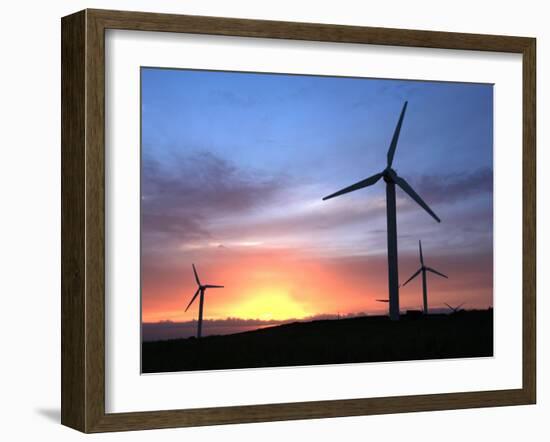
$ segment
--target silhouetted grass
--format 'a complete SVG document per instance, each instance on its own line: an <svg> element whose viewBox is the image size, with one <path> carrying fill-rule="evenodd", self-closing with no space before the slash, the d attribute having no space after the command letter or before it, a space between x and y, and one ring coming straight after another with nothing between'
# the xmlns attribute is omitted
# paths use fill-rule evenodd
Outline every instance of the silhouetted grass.
<svg viewBox="0 0 550 442"><path fill-rule="evenodd" d="M392 361L493 356L493 310L480 311L464 311L451 315L405 316L398 322L392 322L386 317L372 316L335 320L322 320L303 323L299 322L230 335L205 337L200 340L193 338L142 343L142 373L178 371L246 368Z"/></svg>

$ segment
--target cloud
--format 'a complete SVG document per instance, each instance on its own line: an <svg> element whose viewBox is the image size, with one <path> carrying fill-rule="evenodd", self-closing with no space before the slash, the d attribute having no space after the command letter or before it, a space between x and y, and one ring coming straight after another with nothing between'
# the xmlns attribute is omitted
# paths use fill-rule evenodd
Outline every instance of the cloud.
<svg viewBox="0 0 550 442"><path fill-rule="evenodd" d="M386 239L386 211L385 198L378 192L359 196L347 196L327 202L303 200L295 207L289 205L275 213L264 213L261 218L243 220L239 223L225 225L219 233L230 238L237 237L245 229L250 238L263 238L266 244L280 240L284 244L294 241L300 247L311 238L316 238L316 244L324 246L327 253L358 253L368 244L370 252L385 249ZM445 222L441 225L432 225L428 215L402 191L397 192L398 216L403 228L399 230L399 239L430 237L437 238L454 248L469 249L474 242L480 247L490 246L492 238L492 206L484 197L492 196L492 171L486 167L470 173L445 175L424 175L413 181L413 186ZM338 238L340 251L332 249L329 245L331 238Z"/></svg>
<svg viewBox="0 0 550 442"><path fill-rule="evenodd" d="M450 204L459 201L463 201L476 196L492 194L493 188L493 172L491 168L485 167L469 172L441 175L425 175L418 178L414 187L418 192L429 204L442 203Z"/></svg>
<svg viewBox="0 0 550 442"><path fill-rule="evenodd" d="M366 254L385 254L386 246L385 213L385 199L380 189L367 195L345 197L328 202L321 202L322 189L318 185L285 175L263 175L253 170L244 170L211 152L193 151L185 155L172 153L169 157L153 158L144 157L142 185L142 237L144 269L164 266L180 257L212 249L221 254L227 246L233 252L246 246L268 250L272 248L287 248L311 252L318 256L336 256ZM473 248L492 248L492 207L479 195L492 196L492 169L482 168L469 173L442 175L424 175L411 180L413 186L444 221L444 225L432 225L427 214L402 192L398 192L399 239L404 248L422 238L431 238L442 247L451 247L458 253L467 253Z"/></svg>
<svg viewBox="0 0 550 442"><path fill-rule="evenodd" d="M249 237L275 238L292 236L310 239L317 234L322 236L328 235L335 229L348 229L352 226L364 224L367 219L371 224L376 220L382 218L385 213L385 203L375 200L368 201L362 205L357 205L350 201L344 201L327 203L319 201L311 204L304 203L296 208L288 206L276 213L269 213L261 217L247 222L245 226L241 224L233 224L226 226L223 230L223 235L236 236L242 233L244 226Z"/></svg>
<svg viewBox="0 0 550 442"><path fill-rule="evenodd" d="M167 238L178 243L210 238L209 226L210 222L242 213L270 203L287 184L288 178L284 176L263 175L250 171L241 170L227 160L221 158L210 152L194 151L186 155L174 154L161 160L144 155L142 167L142 230L146 247Z"/></svg>

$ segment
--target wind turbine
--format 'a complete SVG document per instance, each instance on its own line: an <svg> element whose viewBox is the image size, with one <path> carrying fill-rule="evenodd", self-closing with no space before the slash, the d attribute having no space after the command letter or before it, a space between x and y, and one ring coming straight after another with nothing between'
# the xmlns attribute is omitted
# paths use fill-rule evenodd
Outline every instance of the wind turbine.
<svg viewBox="0 0 550 442"><path fill-rule="evenodd" d="M439 223L440 219L437 216L407 182L406 180L398 176L392 165L403 120L407 106L407 100L404 104L396 127L387 153L387 164L385 169L381 172L376 174L323 198L325 200L373 185L383 178L386 184L387 237L388 261L389 303L389 311L391 320L397 320L399 319L398 266L397 235L396 222L396 210L395 187L396 184Z"/></svg>
<svg viewBox="0 0 550 442"><path fill-rule="evenodd" d="M427 284L426 276L426 272L430 272L445 278L449 278L447 276L439 272L432 268L425 266L423 258L422 248L420 239L419 242L419 246L420 262L421 266L420 269L415 272L403 285L404 286L409 282L415 278L418 274L422 273L423 297L423 310L424 314L428 314Z"/></svg>
<svg viewBox="0 0 550 442"><path fill-rule="evenodd" d="M194 264L192 264L194 274L195 278L198 288L185 310L185 313L193 303L200 293L199 308L199 314L198 325L197 338L201 338L202 331L203 311L204 300L204 296L206 289L211 288L222 288L225 286L217 285L205 285L201 284L200 280L198 275Z"/></svg>
<svg viewBox="0 0 550 442"><path fill-rule="evenodd" d="M464 302L462 303L456 307L452 307L452 306L446 303L445 304L451 311L452 309L452 314L457 313L462 310L461 307L465 304Z"/></svg>

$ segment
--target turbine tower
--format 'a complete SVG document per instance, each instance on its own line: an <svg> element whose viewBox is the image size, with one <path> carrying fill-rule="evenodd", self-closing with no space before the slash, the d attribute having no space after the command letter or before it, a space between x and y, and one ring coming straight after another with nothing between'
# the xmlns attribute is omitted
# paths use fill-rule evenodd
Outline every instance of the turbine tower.
<svg viewBox="0 0 550 442"><path fill-rule="evenodd" d="M396 213L395 185L397 185L434 218L438 223L440 220L437 216L407 182L406 180L398 176L392 165L403 120L408 105L405 101L387 153L387 164L385 169L381 172L367 178L341 190L323 198L325 200L373 185L383 178L386 184L387 233L387 244L389 295L389 312L391 320L398 320L400 312L399 308L398 277L398 261Z"/></svg>
<svg viewBox="0 0 550 442"><path fill-rule="evenodd" d="M185 310L185 313L193 303L200 293L199 306L199 314L198 325L197 338L200 339L202 334L203 308L204 302L204 296L206 289L211 288L222 288L225 286L217 285L210 285L206 284L206 285L201 284L200 280L198 275L194 264L192 264L194 274L195 278L198 288Z"/></svg>
<svg viewBox="0 0 550 442"><path fill-rule="evenodd" d="M422 248L420 239L419 241L419 248L420 262L421 266L420 269L415 272L403 285L404 286L422 272L423 297L423 310L424 314L428 314L428 308L427 287L426 272L431 272L442 277L447 278L447 276L439 272L432 268L425 266L423 258Z"/></svg>

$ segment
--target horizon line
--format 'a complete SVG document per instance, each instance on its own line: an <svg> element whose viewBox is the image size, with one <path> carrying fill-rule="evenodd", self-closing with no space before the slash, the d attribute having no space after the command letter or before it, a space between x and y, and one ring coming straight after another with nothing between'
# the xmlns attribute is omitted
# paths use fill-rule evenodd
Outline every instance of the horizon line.
<svg viewBox="0 0 550 442"><path fill-rule="evenodd" d="M388 316L388 313L381 310L379 311L343 313L326 313L302 317L292 317L281 319L246 318L229 316L224 318L204 318L203 322L226 322L230 321L251 322L272 323L292 321L305 321L326 320L352 318L366 316ZM163 319L156 321L141 321L141 325L174 324L184 324L198 321L195 317L188 320L181 320ZM430 308L435 313L445 313L443 312L454 313L448 307L444 306ZM462 308L463 311L487 310L494 309L492 305L486 307ZM404 308L399 311L405 313L408 311L422 311L422 308Z"/></svg>

